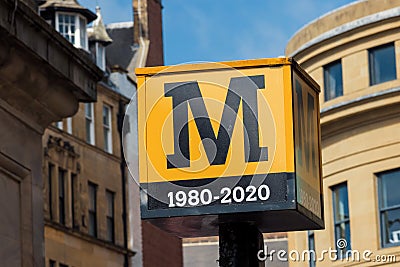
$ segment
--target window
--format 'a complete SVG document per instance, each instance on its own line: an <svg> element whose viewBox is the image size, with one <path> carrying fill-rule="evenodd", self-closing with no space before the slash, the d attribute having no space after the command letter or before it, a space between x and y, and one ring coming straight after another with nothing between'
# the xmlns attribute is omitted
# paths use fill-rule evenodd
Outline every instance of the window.
<svg viewBox="0 0 400 267"><path fill-rule="evenodd" d="M378 181L379 203L380 220L381 230L381 243L382 247L400 246L400 196L399 192L400 184L400 169L394 170L378 174Z"/></svg>
<svg viewBox="0 0 400 267"><path fill-rule="evenodd" d="M65 225L65 195L66 197L65 190L65 179L66 171L62 169L59 169L59 174L58 178L59 178L58 184L59 192L59 223Z"/></svg>
<svg viewBox="0 0 400 267"><path fill-rule="evenodd" d="M56 262L55 261L50 259L49 262L49 267L56 267Z"/></svg>
<svg viewBox="0 0 400 267"><path fill-rule="evenodd" d="M67 133L72 134L72 118L70 117L66 119L67 125Z"/></svg>
<svg viewBox="0 0 400 267"><path fill-rule="evenodd" d="M350 222L348 202L348 195L347 182L339 185L332 187L333 204L334 221L335 241L336 248L339 253L338 258L342 258L346 252L351 250ZM339 247L338 244L342 238L347 242L341 242L348 244L343 247Z"/></svg>
<svg viewBox="0 0 400 267"><path fill-rule="evenodd" d="M324 67L324 100L327 101L343 95L342 69L341 60L340 60L333 62L325 66Z"/></svg>
<svg viewBox="0 0 400 267"><path fill-rule="evenodd" d="M106 198L107 204L106 202L107 207L106 214L107 237L107 240L111 242L115 242L115 238L114 231L115 233L114 226L114 205L115 193L114 193L110 191L106 190Z"/></svg>
<svg viewBox="0 0 400 267"><path fill-rule="evenodd" d="M112 146L111 119L111 109L109 106L105 105L103 107L103 122L104 142L104 150L110 153L112 153Z"/></svg>
<svg viewBox="0 0 400 267"><path fill-rule="evenodd" d="M60 263L59 266L60 267L68 267L68 265Z"/></svg>
<svg viewBox="0 0 400 267"><path fill-rule="evenodd" d="M61 120L62 121L55 122L55 125L58 129L63 130L63 121Z"/></svg>
<svg viewBox="0 0 400 267"><path fill-rule="evenodd" d="M86 28L87 22L86 24L86 19L82 17L79 17L79 28L78 28L80 35L80 47L84 49L87 49L87 35Z"/></svg>
<svg viewBox="0 0 400 267"><path fill-rule="evenodd" d="M57 29L63 37L64 37L70 42L75 45L75 36L76 28L75 21L75 17L74 15L62 14L57 14L58 20Z"/></svg>
<svg viewBox="0 0 400 267"><path fill-rule="evenodd" d="M97 42L96 43L96 62L100 69L101 68L104 72L105 70L105 64L106 66L105 57L105 47L101 44Z"/></svg>
<svg viewBox="0 0 400 267"><path fill-rule="evenodd" d="M78 191L77 182L77 175L75 174L71 174L71 200L72 224L73 228L75 228L77 226L76 221L76 217L75 204L74 204L76 201L76 192Z"/></svg>
<svg viewBox="0 0 400 267"><path fill-rule="evenodd" d="M48 191L49 211L50 219L53 220L53 213L52 198L53 194L52 190L54 170L54 165L50 163L48 165Z"/></svg>
<svg viewBox="0 0 400 267"><path fill-rule="evenodd" d="M370 49L369 50L369 67L370 81L370 85L374 85L377 84L396 79L396 68L395 55L394 44L392 43Z"/></svg>
<svg viewBox="0 0 400 267"><path fill-rule="evenodd" d="M86 27L87 23L85 18L81 16L75 14L61 13L56 13L56 28L60 34L77 47L80 48L87 49L87 36Z"/></svg>
<svg viewBox="0 0 400 267"><path fill-rule="evenodd" d="M85 115L86 133L86 141L90 144L94 145L95 144L94 125L94 118L93 103L86 103L85 106Z"/></svg>
<svg viewBox="0 0 400 267"><path fill-rule="evenodd" d="M309 267L315 267L316 265L315 247L315 242L314 231L308 231L308 249L312 258L310 258L309 263Z"/></svg>
<svg viewBox="0 0 400 267"><path fill-rule="evenodd" d="M92 237L97 237L97 185L90 182L89 182L88 186L89 202L89 230L88 228L89 235L94 236Z"/></svg>

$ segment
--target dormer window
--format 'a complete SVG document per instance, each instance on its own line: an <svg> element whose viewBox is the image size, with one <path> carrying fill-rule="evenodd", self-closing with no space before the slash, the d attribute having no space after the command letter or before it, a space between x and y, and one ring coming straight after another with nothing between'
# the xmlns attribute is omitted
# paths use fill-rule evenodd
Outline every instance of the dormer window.
<svg viewBox="0 0 400 267"><path fill-rule="evenodd" d="M71 13L64 13L56 12L56 30L76 47L81 48L86 50L88 49L87 44L87 35L86 30L87 22L86 18L80 15Z"/></svg>
<svg viewBox="0 0 400 267"><path fill-rule="evenodd" d="M102 18L101 11L100 7L96 7L96 12L97 18L93 22L92 27L88 29L89 43L90 51L94 56L97 66L104 71L106 71L106 56L105 54L106 46L113 42L109 36L104 25Z"/></svg>

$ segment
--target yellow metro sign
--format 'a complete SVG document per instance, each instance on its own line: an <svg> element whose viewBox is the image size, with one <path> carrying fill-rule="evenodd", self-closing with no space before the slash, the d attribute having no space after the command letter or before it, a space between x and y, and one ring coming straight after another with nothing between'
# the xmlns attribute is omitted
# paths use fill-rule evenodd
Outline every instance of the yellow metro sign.
<svg viewBox="0 0 400 267"><path fill-rule="evenodd" d="M307 227L318 228L323 224L322 212L318 86L295 62L287 58L279 58L218 63L211 63L137 69L138 85L138 122L140 181L142 189L141 207L143 219L151 219L159 226L183 236L191 236L213 234L216 228L210 225L201 227L194 233L190 229L204 220L215 220L214 224L234 220L254 220L264 231L302 229ZM265 223L266 218L279 219L281 215L298 220L289 222Z"/></svg>

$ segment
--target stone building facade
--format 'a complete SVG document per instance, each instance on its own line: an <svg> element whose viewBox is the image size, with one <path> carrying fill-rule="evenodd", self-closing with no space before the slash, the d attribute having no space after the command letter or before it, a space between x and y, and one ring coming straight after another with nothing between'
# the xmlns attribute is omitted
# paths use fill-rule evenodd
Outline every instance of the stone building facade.
<svg viewBox="0 0 400 267"><path fill-rule="evenodd" d="M69 131L67 119L62 122L62 130L59 123L48 128L43 138L44 148L44 163L43 170L45 206L45 230L46 260L50 266L93 266L128 266L129 257L135 254L127 245L127 221L123 222L127 215L126 193L127 189L126 182L122 173L126 171L121 155L120 134L119 126L124 106L128 103L128 99L113 90L101 82L98 86L98 99L96 103L90 104L82 104L77 114L72 119L72 126Z"/></svg>
<svg viewBox="0 0 400 267"><path fill-rule="evenodd" d="M48 127L43 137L43 185L45 228L45 259L47 267L112 266L129 266L130 258L135 255L134 247L128 247L128 216L126 167L122 151L122 122L126 106L130 101L111 80L106 64L106 48L112 41L106 30L98 7L95 14L81 6L75 1L55 1L51 0L43 3L40 7L40 13L59 33L73 45L92 57L104 74L104 79L97 84L97 101L93 103L81 103L76 115L59 121ZM125 91L135 91L135 85L132 80L125 84ZM93 26L87 30L87 24L94 19Z"/></svg>
<svg viewBox="0 0 400 267"><path fill-rule="evenodd" d="M61 36L37 14L37 1L22 1L0 0L0 147L0 250L1 266L8 267L25 266L44 266L44 232L42 162L42 136L47 126L51 123L73 115L78 110L79 102L92 102L96 100L96 83L103 75L87 55L77 49Z"/></svg>
<svg viewBox="0 0 400 267"><path fill-rule="evenodd" d="M294 250L301 252L314 249L319 259L324 250L338 250L331 258L328 254L315 262L300 258L290 262L290 266L398 266L400 259L400 176L400 10L400 0L365 0L355 2L331 12L305 26L292 37L287 46L286 51L287 56L293 56L310 75L321 85L322 91L320 96L321 112L323 185L325 210L325 230L310 232L293 232L288 235L289 251ZM363 252L367 252L367 257L363 257Z"/></svg>
<svg viewBox="0 0 400 267"><path fill-rule="evenodd" d="M161 3L157 1L140 1L143 6L141 15L145 15L142 28L141 42L135 47L133 22L127 22L104 25L99 7L96 11L97 18L86 32L83 26L93 18L89 11L72 0L68 1L49 0L41 5L41 15L74 45L90 55L106 76L97 85L97 102L81 104L76 115L53 124L47 130L43 138L44 150L43 178L44 182L45 245L46 267L111 266L154 266L154 259L163 262L165 266L182 266L182 251L180 239L169 235L156 228L141 223L139 204L139 188L124 161L134 160L131 165L137 164L135 143L123 142L123 136L130 133L135 139L136 118L129 118L129 133L123 133L122 126L126 109L136 90L134 68L147 63L147 59L150 55L149 49L154 46L162 48L162 43L157 46L153 40L159 31L148 32L146 24L155 19L161 23ZM162 58L162 49L158 52L153 49L153 53ZM160 244L164 244L164 250L157 249ZM150 8L154 4L158 5L158 9ZM71 35L73 23L76 31Z"/></svg>

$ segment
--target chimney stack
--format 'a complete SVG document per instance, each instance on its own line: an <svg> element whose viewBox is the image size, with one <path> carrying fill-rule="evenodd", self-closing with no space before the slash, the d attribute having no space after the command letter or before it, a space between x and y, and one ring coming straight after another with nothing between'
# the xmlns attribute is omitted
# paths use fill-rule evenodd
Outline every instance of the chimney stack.
<svg viewBox="0 0 400 267"><path fill-rule="evenodd" d="M143 66L138 67L151 66L155 66L164 65L163 50L162 21L162 5L161 0L133 0L134 24L134 44L137 46L144 46L148 45L147 56Z"/></svg>

